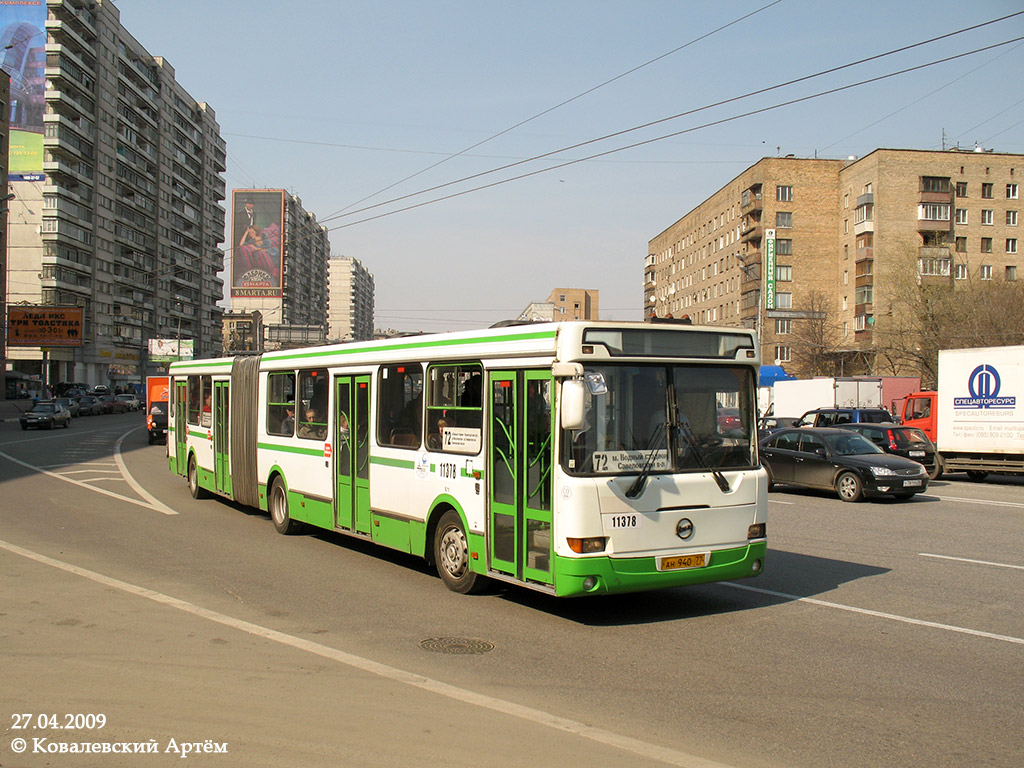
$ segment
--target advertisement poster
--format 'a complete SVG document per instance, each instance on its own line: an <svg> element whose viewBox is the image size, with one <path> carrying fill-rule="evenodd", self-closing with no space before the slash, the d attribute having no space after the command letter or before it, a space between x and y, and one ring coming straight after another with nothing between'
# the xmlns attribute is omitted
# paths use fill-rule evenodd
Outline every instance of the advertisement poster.
<svg viewBox="0 0 1024 768"><path fill-rule="evenodd" d="M232 242L231 297L270 298L282 297L282 254L285 190L242 189L234 190L232 198Z"/></svg>
<svg viewBox="0 0 1024 768"><path fill-rule="evenodd" d="M0 3L0 67L10 75L10 110L9 181L41 180L43 172L43 116L45 108L45 55L47 10L45 0L20 0L16 3Z"/></svg>

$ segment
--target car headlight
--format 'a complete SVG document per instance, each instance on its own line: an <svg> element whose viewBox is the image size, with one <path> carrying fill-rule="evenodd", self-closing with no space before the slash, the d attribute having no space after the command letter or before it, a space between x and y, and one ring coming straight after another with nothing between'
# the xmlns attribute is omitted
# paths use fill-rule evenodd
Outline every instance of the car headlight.
<svg viewBox="0 0 1024 768"><path fill-rule="evenodd" d="M872 473L875 477L886 476L891 476L896 474L895 471L887 467L875 466L870 467Z"/></svg>

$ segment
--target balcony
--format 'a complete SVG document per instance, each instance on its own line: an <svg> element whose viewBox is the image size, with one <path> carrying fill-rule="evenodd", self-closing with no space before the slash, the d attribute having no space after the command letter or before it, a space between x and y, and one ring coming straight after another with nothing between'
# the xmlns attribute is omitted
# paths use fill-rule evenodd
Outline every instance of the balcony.
<svg viewBox="0 0 1024 768"><path fill-rule="evenodd" d="M753 188L746 190L742 193L740 212L744 215L757 211L761 211L763 207L762 194L759 186L757 189Z"/></svg>
<svg viewBox="0 0 1024 768"><path fill-rule="evenodd" d="M763 236L763 229L760 220L745 222L741 227L741 235L740 239L742 243L747 243L755 241L760 241Z"/></svg>
<svg viewBox="0 0 1024 768"><path fill-rule="evenodd" d="M80 48L84 50L90 50L92 47L92 41L87 41L78 30L68 23L58 19L47 19L45 22L45 27L48 33L51 34L56 42L60 42L64 36Z"/></svg>

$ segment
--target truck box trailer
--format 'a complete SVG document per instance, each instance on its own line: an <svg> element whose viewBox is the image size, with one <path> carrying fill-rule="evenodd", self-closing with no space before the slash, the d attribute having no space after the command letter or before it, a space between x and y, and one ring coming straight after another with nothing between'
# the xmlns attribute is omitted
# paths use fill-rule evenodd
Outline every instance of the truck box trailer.
<svg viewBox="0 0 1024 768"><path fill-rule="evenodd" d="M903 424L922 428L936 443L939 468L945 472L965 471L974 479L983 479L989 472L1024 473L1024 346L1015 346L941 350L938 357L938 390L913 393L904 401Z"/></svg>

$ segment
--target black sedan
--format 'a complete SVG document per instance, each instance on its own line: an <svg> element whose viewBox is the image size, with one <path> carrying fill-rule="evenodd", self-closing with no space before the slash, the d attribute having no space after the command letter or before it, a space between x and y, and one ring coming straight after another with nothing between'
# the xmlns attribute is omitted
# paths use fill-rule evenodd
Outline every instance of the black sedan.
<svg viewBox="0 0 1024 768"><path fill-rule="evenodd" d="M930 479L935 480L941 472L935 456L936 450L934 444L923 431L917 428L893 424L878 424L856 423L841 425L841 428L857 432L870 440L886 452L914 460L924 465Z"/></svg>
<svg viewBox="0 0 1024 768"><path fill-rule="evenodd" d="M84 416L103 414L103 405L97 397L92 395L84 395L79 398L80 415Z"/></svg>
<svg viewBox="0 0 1024 768"><path fill-rule="evenodd" d="M19 419L22 429L25 430L31 427L52 429L58 426L69 427L71 422L71 414L66 407L53 401L39 401L29 411L22 414Z"/></svg>
<svg viewBox="0 0 1024 768"><path fill-rule="evenodd" d="M768 473L770 488L777 484L835 490L841 500L855 503L866 496L891 495L905 500L927 489L929 475L919 462L886 453L865 437L845 429L804 427L781 430L772 434L761 442L761 460Z"/></svg>

